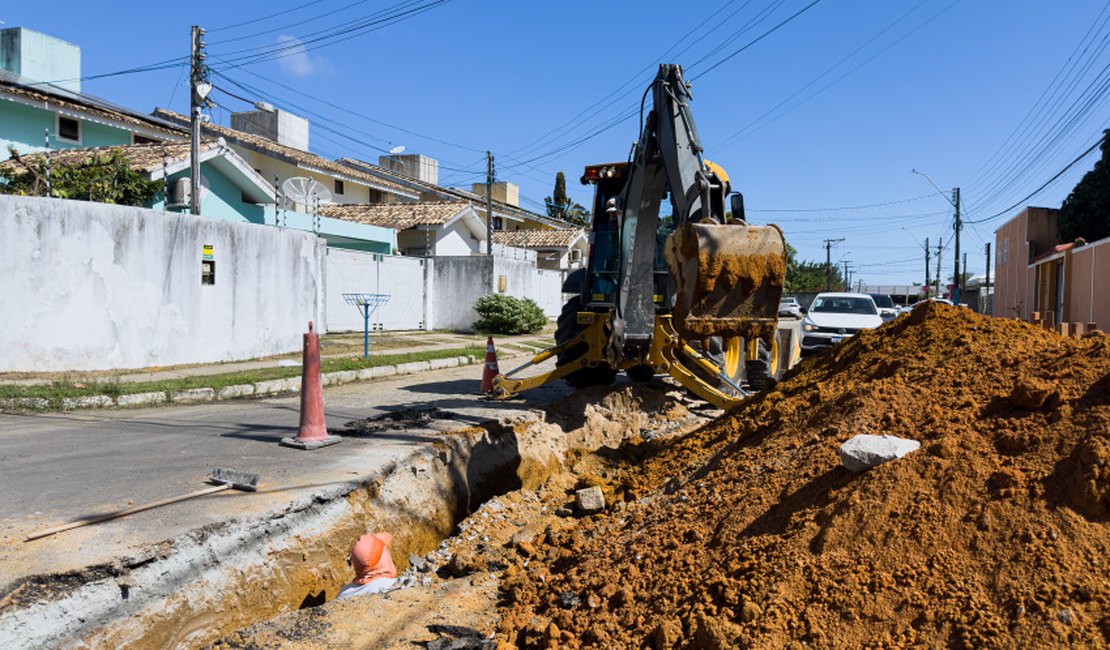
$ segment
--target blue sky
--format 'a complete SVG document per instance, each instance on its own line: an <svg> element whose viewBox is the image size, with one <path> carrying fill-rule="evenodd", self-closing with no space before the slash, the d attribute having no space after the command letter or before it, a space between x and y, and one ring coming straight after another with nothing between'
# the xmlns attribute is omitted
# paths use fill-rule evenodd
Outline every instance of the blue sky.
<svg viewBox="0 0 1110 650"><path fill-rule="evenodd" d="M834 261L850 260L855 276L876 284L923 281L921 242L951 239L951 207L914 168L924 171L944 190L960 185L968 220L985 219L1022 200L1094 143L1108 123L1108 10L1104 1L894 0L752 0L748 2L511 2L500 0L449 0L379 29L347 33L341 42L310 40L393 6L417 7L432 1L344 0L241 2L196 1L189 3L80 2L6 3L0 9L3 25L38 29L82 46L84 75L106 73L187 56L190 24L203 25L218 86L249 99L261 99L311 118L313 150L325 156L353 155L372 160L396 144L441 160L441 181L462 186L483 179L485 149L493 150L499 179L519 183L524 207L540 211L558 170L566 172L571 197L588 206L590 191L576 182L585 164L625 159L639 128L634 113L659 61L682 63L693 82L693 110L709 159L722 164L745 195L751 221L779 223L803 259L824 260L823 239L844 238L832 251ZM188 92L182 66L169 63L164 69L84 81L84 90L140 111L165 105L186 113ZM1014 210L965 228L962 245L973 273L984 270L983 245ZM1056 207L1095 160L1097 150L1027 203ZM247 104L217 90L214 118L222 123ZM228 59L285 45L284 58L237 66ZM944 276L952 273L951 245L944 252ZM797 17L758 39L800 10Z"/></svg>

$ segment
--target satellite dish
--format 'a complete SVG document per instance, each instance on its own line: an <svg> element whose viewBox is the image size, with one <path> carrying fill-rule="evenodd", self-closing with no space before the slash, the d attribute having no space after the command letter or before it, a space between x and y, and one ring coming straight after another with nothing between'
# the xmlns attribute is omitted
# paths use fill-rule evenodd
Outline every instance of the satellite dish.
<svg viewBox="0 0 1110 650"><path fill-rule="evenodd" d="M392 155L397 155L403 153L406 149L406 147L402 145L398 145L390 149L389 152Z"/></svg>
<svg viewBox="0 0 1110 650"><path fill-rule="evenodd" d="M285 180L282 184L282 190L286 197L299 204L311 207L319 203L324 203L331 200L331 193L324 185L313 179L306 177L292 177Z"/></svg>

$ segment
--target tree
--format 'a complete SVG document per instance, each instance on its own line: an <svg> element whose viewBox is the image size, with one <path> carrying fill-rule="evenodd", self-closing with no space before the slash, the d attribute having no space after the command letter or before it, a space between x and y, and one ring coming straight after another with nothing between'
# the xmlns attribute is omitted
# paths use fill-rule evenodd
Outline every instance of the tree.
<svg viewBox="0 0 1110 650"><path fill-rule="evenodd" d="M787 293L810 293L824 291L826 287L826 266L824 262L797 261L797 250L787 243L787 266L784 290ZM832 265L831 270L832 281L830 287L835 288L845 285L838 265Z"/></svg>
<svg viewBox="0 0 1110 650"><path fill-rule="evenodd" d="M163 182L150 180L142 173L131 167L129 159L117 148L102 154L96 154L85 160L76 162L61 162L48 166L43 155L22 156L13 148L9 148L11 159L0 165L0 194L12 194L28 196L45 196L47 192L47 176L49 172L50 195L54 197L144 207L163 187Z"/></svg>
<svg viewBox="0 0 1110 650"><path fill-rule="evenodd" d="M1102 157L1075 187L1062 204L1057 219L1058 240L1062 242L1069 242L1081 237L1090 242L1110 236L1110 140L1105 137L1101 145Z"/></svg>
<svg viewBox="0 0 1110 650"><path fill-rule="evenodd" d="M588 226L591 219L586 208L574 202L567 196L565 174L560 170L556 176L553 195L544 199L547 215L551 218L562 220L580 226Z"/></svg>

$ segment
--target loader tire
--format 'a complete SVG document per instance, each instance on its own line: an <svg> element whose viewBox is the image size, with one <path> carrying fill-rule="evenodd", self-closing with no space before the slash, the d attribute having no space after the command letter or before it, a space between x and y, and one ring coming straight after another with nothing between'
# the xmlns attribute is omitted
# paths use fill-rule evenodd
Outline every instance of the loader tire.
<svg viewBox="0 0 1110 650"><path fill-rule="evenodd" d="M768 347L763 341L759 341L759 350L757 359L749 361L747 365L747 381L751 392L757 392L774 386L777 382L781 375L780 364L773 358L773 354L778 352L779 340L779 335L776 331L773 349Z"/></svg>
<svg viewBox="0 0 1110 650"><path fill-rule="evenodd" d="M617 370L607 366L596 366L594 367L584 367L564 377L565 381L574 388L583 388L591 386L612 384L616 378ZM565 303L557 320L557 325L555 333L555 340L558 345L579 334L586 327L577 323L577 314L580 308L580 302L577 296ZM556 366L560 367L575 362L585 353L587 348L584 343L564 351L557 355Z"/></svg>

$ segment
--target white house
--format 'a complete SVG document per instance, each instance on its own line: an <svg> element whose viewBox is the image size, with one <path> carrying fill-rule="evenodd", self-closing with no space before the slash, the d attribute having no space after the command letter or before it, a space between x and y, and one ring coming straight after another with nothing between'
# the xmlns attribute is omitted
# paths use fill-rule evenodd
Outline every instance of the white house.
<svg viewBox="0 0 1110 650"><path fill-rule="evenodd" d="M397 233L397 245L400 253L407 256L465 256L481 253L486 237L485 224L471 205L458 202L421 202L397 204L360 204L328 205L320 209L321 214L339 220L394 229Z"/></svg>

